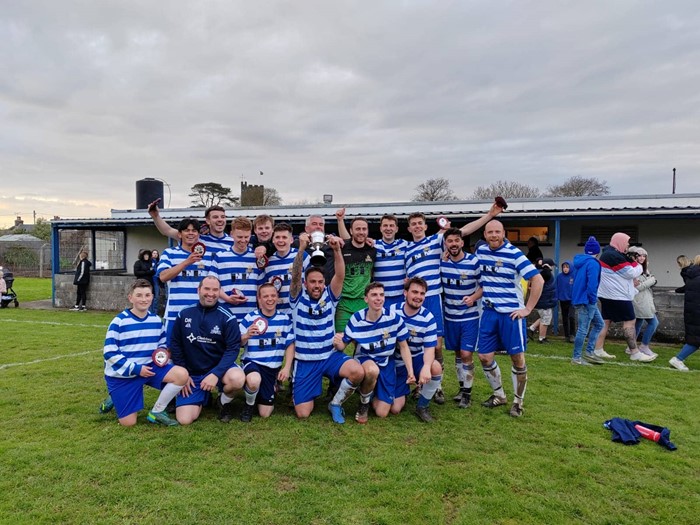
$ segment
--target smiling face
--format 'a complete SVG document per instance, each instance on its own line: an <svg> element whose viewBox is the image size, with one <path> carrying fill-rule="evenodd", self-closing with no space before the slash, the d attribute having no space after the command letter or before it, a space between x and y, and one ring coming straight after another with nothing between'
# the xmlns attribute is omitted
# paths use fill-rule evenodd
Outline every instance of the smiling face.
<svg viewBox="0 0 700 525"><path fill-rule="evenodd" d="M503 224L499 221L493 220L486 224L484 233L484 237L489 246L492 250L496 250L503 245L505 236Z"/></svg>
<svg viewBox="0 0 700 525"><path fill-rule="evenodd" d="M144 317L148 311L153 301L153 293L150 286L143 287L138 287L128 294L128 299L132 306L131 311L139 317Z"/></svg>
<svg viewBox="0 0 700 525"><path fill-rule="evenodd" d="M368 225L366 221L362 220L356 220L352 223L350 232L352 239L353 244L359 247L364 245L367 239L368 233Z"/></svg>
<svg viewBox="0 0 700 525"><path fill-rule="evenodd" d="M427 231L427 226L425 220L422 218L417 217L409 219L408 229L409 233L413 236L413 240L416 241L422 240L425 236L425 232Z"/></svg>
<svg viewBox="0 0 700 525"><path fill-rule="evenodd" d="M259 242L265 242L269 241L272 237L273 231L273 226L270 221L261 222L256 224L254 230Z"/></svg>
<svg viewBox="0 0 700 525"><path fill-rule="evenodd" d="M194 225L190 224L183 230L178 231L178 236L184 248L191 251L192 246L199 241L199 232Z"/></svg>
<svg viewBox="0 0 700 525"><path fill-rule="evenodd" d="M426 294L426 289L422 286L416 283L411 283L408 289L404 291L406 305L410 311L411 310L416 311L420 309L424 302Z"/></svg>
<svg viewBox="0 0 700 525"><path fill-rule="evenodd" d="M225 212L222 211L212 210L206 218L205 221L209 226L210 232L215 236L219 237L223 235L226 224L226 217Z"/></svg>
<svg viewBox="0 0 700 525"><path fill-rule="evenodd" d="M257 295L258 299L258 303L260 310L265 316L272 317L275 313L279 297L277 290L270 284L259 287Z"/></svg>
<svg viewBox="0 0 700 525"><path fill-rule="evenodd" d="M283 230L275 231L272 237L272 241L275 248L279 253L284 254L288 253L291 246L292 240L292 236L290 232Z"/></svg>
<svg viewBox="0 0 700 525"><path fill-rule="evenodd" d="M312 234L310 233L317 231L324 232L324 228L325 222L323 217L317 216L310 216L307 221L305 228L306 233Z"/></svg>
<svg viewBox="0 0 700 525"><path fill-rule="evenodd" d="M198 290L200 304L205 307L210 308L217 305L220 288L220 284L217 278L211 277L205 277L200 283Z"/></svg>
<svg viewBox="0 0 700 525"><path fill-rule="evenodd" d="M383 241L387 243L393 242L398 231L398 226L395 220L386 218L381 221L380 225L380 229L382 236Z"/></svg>
<svg viewBox="0 0 700 525"><path fill-rule="evenodd" d="M320 298L325 288L325 279L322 272L318 270L314 270L307 273L305 281L305 287L310 298L316 301Z"/></svg>
<svg viewBox="0 0 700 525"><path fill-rule="evenodd" d="M244 230L236 229L231 232L231 235L234 241L234 251L240 254L242 254L247 251L250 240L251 234L250 230Z"/></svg>
<svg viewBox="0 0 700 525"><path fill-rule="evenodd" d="M368 306L371 311L377 312L381 311L385 302L385 294L383 286L374 286L366 293L364 299Z"/></svg>
<svg viewBox="0 0 700 525"><path fill-rule="evenodd" d="M464 242L461 235L453 235L445 236L444 243L446 248L451 258L456 258L460 257L463 252Z"/></svg>

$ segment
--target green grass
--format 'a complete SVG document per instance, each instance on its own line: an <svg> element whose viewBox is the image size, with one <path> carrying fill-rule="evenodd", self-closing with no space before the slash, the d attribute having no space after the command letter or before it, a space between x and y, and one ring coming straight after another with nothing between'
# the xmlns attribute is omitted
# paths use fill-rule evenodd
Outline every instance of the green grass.
<svg viewBox="0 0 700 525"><path fill-rule="evenodd" d="M136 428L119 428L113 415L100 416L95 411L105 392L100 353L106 327L113 314L91 312L29 311L21 308L0 310L0 366L58 357L64 358L0 368L0 523L116 523L402 524L641 523L696 523L700 508L698 489L700 430L696 413L700 403L697 371L685 374L662 368L678 348L656 347L661 357L651 365L576 367L569 364L570 347L560 341L547 346L530 345L529 382L523 419L510 419L506 408L484 409L477 404L491 393L479 370L474 389L475 406L461 412L451 404L430 407L438 422L424 426L409 411L384 421L371 417L367 425L334 426L321 401L309 421L297 421L282 398L272 419L222 425L209 410L191 427L169 428L149 426L142 412ZM667 425L679 449L672 453L647 440L634 447L612 443L602 421L617 416ZM507 357L499 357L508 395L512 395ZM447 366L446 393L451 396L456 390L453 367ZM622 344L609 344L605 347L626 364ZM353 414L358 402L356 395L347 402L348 415ZM146 395L147 407L156 399L152 389Z"/></svg>
<svg viewBox="0 0 700 525"><path fill-rule="evenodd" d="M13 289L17 295L21 308L21 303L39 300L51 299L51 288L52 282L50 278L39 278L17 277L13 286Z"/></svg>

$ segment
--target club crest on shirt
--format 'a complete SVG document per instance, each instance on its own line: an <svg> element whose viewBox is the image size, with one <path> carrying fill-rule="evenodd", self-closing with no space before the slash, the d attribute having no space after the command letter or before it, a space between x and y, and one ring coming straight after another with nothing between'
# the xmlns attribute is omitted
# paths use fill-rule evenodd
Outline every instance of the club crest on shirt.
<svg viewBox="0 0 700 525"><path fill-rule="evenodd" d="M282 333L282 330L281 329L277 329L275 333L276 338L277 337L281 337Z"/></svg>
<svg viewBox="0 0 700 525"><path fill-rule="evenodd" d="M467 273L463 271L460 274L460 278L462 279L466 279L467 277Z"/></svg>
<svg viewBox="0 0 700 525"><path fill-rule="evenodd" d="M495 263L496 268L497 267L501 267L503 266L503 262L501 260L497 260Z"/></svg>
<svg viewBox="0 0 700 525"><path fill-rule="evenodd" d="M417 330L415 328L411 328L410 331L411 338L412 337L416 337L417 335Z"/></svg>
<svg viewBox="0 0 700 525"><path fill-rule="evenodd" d="M215 325L212 329L210 333L214 335L221 335L221 331L219 326L217 325Z"/></svg>
<svg viewBox="0 0 700 525"><path fill-rule="evenodd" d="M383 335L383 339L387 340L390 336L389 332L388 331L384 331Z"/></svg>
<svg viewBox="0 0 700 525"><path fill-rule="evenodd" d="M367 255L365 259L365 262L372 262L371 256L369 255Z"/></svg>
<svg viewBox="0 0 700 525"><path fill-rule="evenodd" d="M321 299L323 300L319 301L319 306L321 309L325 307L326 303L325 300Z"/></svg>

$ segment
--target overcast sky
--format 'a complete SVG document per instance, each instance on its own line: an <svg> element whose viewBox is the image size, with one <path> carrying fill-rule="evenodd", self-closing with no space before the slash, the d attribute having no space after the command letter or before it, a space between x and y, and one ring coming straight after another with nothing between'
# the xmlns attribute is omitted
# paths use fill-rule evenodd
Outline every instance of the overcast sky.
<svg viewBox="0 0 700 525"><path fill-rule="evenodd" d="M614 194L670 194L673 166L678 169L677 193L700 192L700 3L664 1L372 1L137 1L1 0L0 7L0 224L10 224L17 212L29 223L34 210L38 217L108 217L110 209L135 208L135 181L145 177L163 178L171 185L173 207L189 206L188 189L197 182L218 182L239 192L241 178L276 188L286 203L319 200L324 193L333 193L335 203L409 201L417 185L428 178L447 177L458 196L467 198L476 187L499 179L518 180L543 189L575 175L605 179Z"/></svg>

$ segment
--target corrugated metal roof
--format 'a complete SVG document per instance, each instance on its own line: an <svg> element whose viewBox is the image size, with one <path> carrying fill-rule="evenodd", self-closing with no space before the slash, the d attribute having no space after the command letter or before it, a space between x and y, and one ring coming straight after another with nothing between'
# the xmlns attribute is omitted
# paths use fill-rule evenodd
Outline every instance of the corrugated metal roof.
<svg viewBox="0 0 700 525"><path fill-rule="evenodd" d="M667 215L692 217L700 214L700 194L678 194L672 195L611 196L540 199L515 199L508 202L509 206L505 216L515 218L536 218L544 216L551 218L620 216ZM243 216L252 218L263 213L271 215L278 221L303 219L314 213L331 220L335 220L334 211L345 206L347 217L364 216L368 218L378 218L385 214L393 214L402 219L415 212L421 212L430 217L445 215L452 218L478 216L488 211L492 201L442 201L438 202L417 202L324 204L295 206L231 208L227 210L227 217ZM98 224L123 225L152 224L151 219L146 209L113 210L111 218L60 219L51 221L57 225ZM172 208L159 211L165 220L176 220L187 217L203 217L205 208Z"/></svg>

